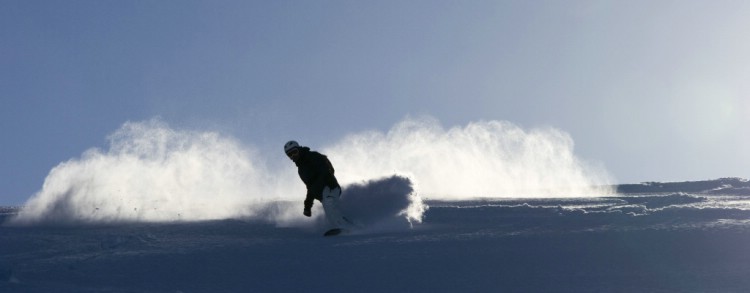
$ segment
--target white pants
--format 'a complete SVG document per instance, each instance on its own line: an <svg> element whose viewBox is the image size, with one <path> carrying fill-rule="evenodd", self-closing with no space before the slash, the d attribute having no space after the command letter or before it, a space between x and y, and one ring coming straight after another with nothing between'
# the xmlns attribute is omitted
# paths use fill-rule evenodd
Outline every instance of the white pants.
<svg viewBox="0 0 750 293"><path fill-rule="evenodd" d="M341 189L338 187L332 190L328 187L325 187L322 193L322 203L325 213L325 215L329 223L335 228L350 228L353 224L345 217L344 217L339 208L339 201L341 194Z"/></svg>

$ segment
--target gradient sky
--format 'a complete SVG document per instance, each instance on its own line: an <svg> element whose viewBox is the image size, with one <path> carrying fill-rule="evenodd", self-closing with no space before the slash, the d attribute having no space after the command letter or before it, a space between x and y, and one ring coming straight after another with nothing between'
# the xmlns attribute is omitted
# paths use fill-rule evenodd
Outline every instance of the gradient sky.
<svg viewBox="0 0 750 293"><path fill-rule="evenodd" d="M576 154L582 159L602 163L620 183L697 180L724 177L750 177L750 2L744 1L226 1L56 1L0 0L0 193L0 204L19 204L40 189L49 169L93 147L107 148L107 136L126 122L160 117L175 128L219 130L257 148L278 151L289 137L312 146L320 146L349 134L369 130L385 131L409 115L430 115L449 128L480 120L505 120L525 128L554 127L570 133L576 144Z"/></svg>

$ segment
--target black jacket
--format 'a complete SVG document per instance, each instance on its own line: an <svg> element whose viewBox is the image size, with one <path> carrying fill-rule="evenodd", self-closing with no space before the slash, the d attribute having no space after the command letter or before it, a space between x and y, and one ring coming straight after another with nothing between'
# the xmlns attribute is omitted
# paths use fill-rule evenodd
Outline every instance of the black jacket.
<svg viewBox="0 0 750 293"><path fill-rule="evenodd" d="M301 147L299 150L300 154L298 159L295 162L298 168L298 173L301 179L305 184L307 188L306 198L304 204L306 209L311 208L315 199L322 200L322 191L327 186L331 189L340 187L334 175L334 168L326 156L314 151L310 151L309 147Z"/></svg>

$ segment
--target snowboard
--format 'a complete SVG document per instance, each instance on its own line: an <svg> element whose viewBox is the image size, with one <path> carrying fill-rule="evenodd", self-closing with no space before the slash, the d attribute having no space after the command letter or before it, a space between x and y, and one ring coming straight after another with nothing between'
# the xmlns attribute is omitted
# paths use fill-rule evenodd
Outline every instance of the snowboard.
<svg viewBox="0 0 750 293"><path fill-rule="evenodd" d="M329 236L333 236L342 234L344 231L343 229L339 228L334 228L325 232L325 233L322 235L327 237Z"/></svg>

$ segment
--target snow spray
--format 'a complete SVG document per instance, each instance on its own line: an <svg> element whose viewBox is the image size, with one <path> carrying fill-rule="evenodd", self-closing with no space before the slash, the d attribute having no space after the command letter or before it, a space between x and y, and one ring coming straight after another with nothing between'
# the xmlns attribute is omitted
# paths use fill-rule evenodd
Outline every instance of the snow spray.
<svg viewBox="0 0 750 293"><path fill-rule="evenodd" d="M292 167L272 169L264 158L279 158L277 154L265 156L251 146L244 145L233 138L216 132L177 130L157 119L140 122L128 122L108 137L109 150L94 148L86 151L80 157L61 163L50 171L41 189L27 201L23 209L11 222L16 224L84 222L154 222L208 220L232 218L260 219L287 225L303 221L300 204L272 204L276 202L301 202L306 191ZM410 222L419 222L426 208L421 198L456 200L477 197L547 197L601 195L607 192L596 187L609 185L609 177L604 169L592 167L574 156L572 139L564 132L554 129L541 129L526 131L508 122L494 121L478 122L446 130L433 118L406 118L386 133L371 131L352 134L329 146L322 146L318 149L330 158L336 169L336 175L343 186L342 200L357 210L355 201L368 202L368 207L388 197L388 203L368 217L369 222L379 221L382 215L402 217ZM347 189L351 189L351 194L347 200Z"/></svg>
<svg viewBox="0 0 750 293"><path fill-rule="evenodd" d="M280 174L271 174L255 150L242 145L234 139L212 132L185 131L175 130L159 120L154 119L146 122L128 122L109 137L110 149L105 151L95 148L87 151L79 158L63 162L50 171L41 190L31 198L13 222L98 222L201 220L218 219L254 215L259 204L273 200L276 194L287 191L279 182L296 178L279 178Z"/></svg>
<svg viewBox="0 0 750 293"><path fill-rule="evenodd" d="M373 131L349 135L334 145L323 150L335 161L339 181L354 182L396 173L405 175L413 180L419 193L426 198L452 200L482 197L566 197L599 196L610 194L611 177L603 167L585 162L574 155L574 142L567 133L553 128L525 130L509 122L499 121L483 121L470 123L464 127L445 129L432 117L417 118L408 118L396 125L386 133Z"/></svg>

